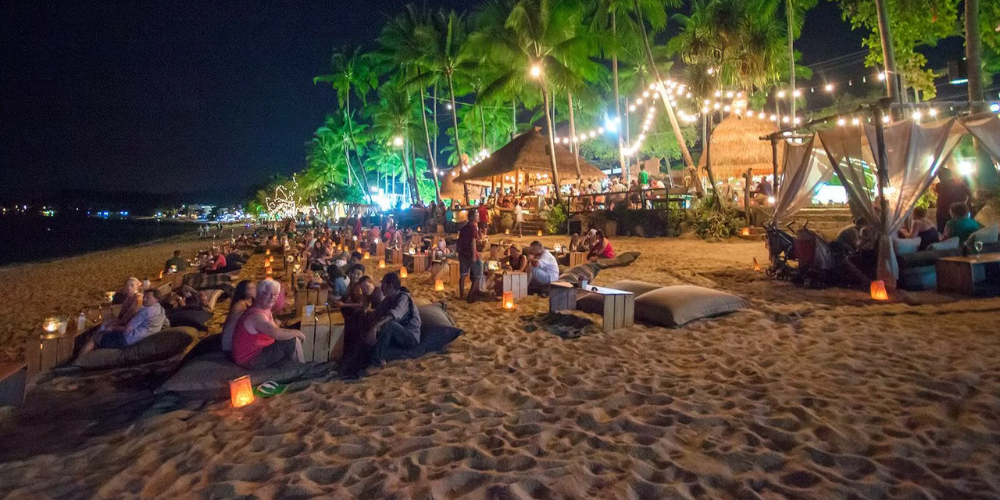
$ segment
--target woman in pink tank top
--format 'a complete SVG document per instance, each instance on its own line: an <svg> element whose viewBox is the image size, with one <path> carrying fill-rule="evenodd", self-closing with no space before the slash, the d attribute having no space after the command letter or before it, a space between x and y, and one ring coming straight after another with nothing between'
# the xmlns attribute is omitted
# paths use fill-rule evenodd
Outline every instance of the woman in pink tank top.
<svg viewBox="0 0 1000 500"><path fill-rule="evenodd" d="M233 336L232 359L238 366L249 369L259 369L268 367L287 360L302 362L304 358L301 343L305 336L299 330L282 329L274 322L271 309L280 293L280 285L275 280L267 279L258 283L256 299L252 307L246 310L237 322Z"/></svg>

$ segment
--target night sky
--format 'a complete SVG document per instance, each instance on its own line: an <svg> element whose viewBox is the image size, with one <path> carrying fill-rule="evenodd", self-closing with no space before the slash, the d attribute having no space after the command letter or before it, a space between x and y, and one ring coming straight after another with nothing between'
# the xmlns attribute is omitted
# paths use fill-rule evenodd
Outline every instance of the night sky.
<svg viewBox="0 0 1000 500"><path fill-rule="evenodd" d="M349 0L256 2L49 2L34 0L7 0L2 7L3 28L0 34L0 162L4 176L2 194L6 196L72 188L163 192L226 188L240 191L276 172L289 174L305 166L305 144L335 103L335 95L328 86L313 86L312 77L327 72L332 48L346 44L371 46L387 16L400 11L403 2L388 0ZM808 15L804 38L797 44L808 65L861 50L859 36L840 20L838 7L825 1ZM472 8L476 1L430 0L427 5ZM836 68L841 73L849 69L861 75L861 53L850 68Z"/></svg>

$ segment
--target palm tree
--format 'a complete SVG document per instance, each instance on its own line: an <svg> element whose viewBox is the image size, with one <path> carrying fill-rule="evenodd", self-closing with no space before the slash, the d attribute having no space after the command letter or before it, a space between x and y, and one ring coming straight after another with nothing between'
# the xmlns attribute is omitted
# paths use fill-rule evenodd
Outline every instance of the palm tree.
<svg viewBox="0 0 1000 500"><path fill-rule="evenodd" d="M418 26L414 33L414 41L420 47L422 54L417 60L422 72L416 81L426 85L443 81L447 84L451 104L453 127L458 133L457 104L455 97L455 76L473 68L476 62L466 43L468 37L464 18L453 11L448 12L440 11L430 17L429 22ZM463 153L460 140L456 134L454 137L460 163ZM468 203L468 192L466 187L466 200Z"/></svg>
<svg viewBox="0 0 1000 500"><path fill-rule="evenodd" d="M419 201L416 183L416 170L411 171L408 155L408 151L414 131L412 121L413 109L408 92L399 85L395 85L390 82L382 86L380 90L380 104L372 114L377 133L382 141L395 147L400 148L405 175L408 179L410 186L412 201Z"/></svg>
<svg viewBox="0 0 1000 500"><path fill-rule="evenodd" d="M352 89L357 98L361 100L363 104L366 102L368 93L377 86L377 75L371 69L369 61L358 46L353 52L349 52L345 49L335 51L331 58L331 74L314 77L314 84L321 82L329 83L336 91L340 107L344 110L344 114L351 138L351 144L359 163L362 161L354 134L353 117L350 106ZM366 174L362 168L362 180L371 203L371 195Z"/></svg>

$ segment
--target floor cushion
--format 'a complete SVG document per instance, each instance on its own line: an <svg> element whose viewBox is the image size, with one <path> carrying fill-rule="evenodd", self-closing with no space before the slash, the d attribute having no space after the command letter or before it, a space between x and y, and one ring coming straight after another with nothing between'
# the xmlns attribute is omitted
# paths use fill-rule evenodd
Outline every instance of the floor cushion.
<svg viewBox="0 0 1000 500"><path fill-rule="evenodd" d="M998 241L998 236L1000 236L1000 225L993 223L982 228L971 234L966 241L966 248L973 252L973 246L976 241L981 242L985 245L987 243L994 243Z"/></svg>
<svg viewBox="0 0 1000 500"><path fill-rule="evenodd" d="M917 252L921 242L921 237L909 238L894 238L893 239L896 255L904 255Z"/></svg>
<svg viewBox="0 0 1000 500"><path fill-rule="evenodd" d="M622 280L606 286L606 288L631 292L638 297L648 292L662 288L662 285L631 280ZM604 296L593 293L585 292L579 294L577 298L577 309L586 312L596 314L602 314L604 309Z"/></svg>
<svg viewBox="0 0 1000 500"><path fill-rule="evenodd" d="M195 328L176 326L161 331L123 349L96 349L80 357L74 361L74 365L87 369L96 369L125 367L167 359L181 354L194 340L197 334Z"/></svg>
<svg viewBox="0 0 1000 500"><path fill-rule="evenodd" d="M953 250L959 248L959 237L953 237L953 238L929 245L928 244L927 250L933 251L948 250Z"/></svg>
<svg viewBox="0 0 1000 500"><path fill-rule="evenodd" d="M692 285L667 286L636 297L634 314L637 321L670 327L683 325L694 320L730 313L746 306L746 302L740 297L720 291Z"/></svg>
<svg viewBox="0 0 1000 500"><path fill-rule="evenodd" d="M167 311L166 315L171 326L180 327L190 327L202 331L207 331L206 325L214 314L199 307L190 309L184 308L180 308Z"/></svg>
<svg viewBox="0 0 1000 500"><path fill-rule="evenodd" d="M309 371L310 365L287 360L272 367L260 370L248 370L235 365L225 352L209 352L187 358L176 372L155 391L159 394L168 392L195 399L223 399L229 397L229 381L248 374L254 387L268 381L286 383L299 379Z"/></svg>
<svg viewBox="0 0 1000 500"><path fill-rule="evenodd" d="M206 291L208 300L205 305L208 311L213 311L218 301L223 295L223 289L212 289L214 290Z"/></svg>
<svg viewBox="0 0 1000 500"><path fill-rule="evenodd" d="M574 285L579 285L583 281L592 282L602 268L598 263L588 263L572 267L564 272L560 275L558 281L567 282Z"/></svg>

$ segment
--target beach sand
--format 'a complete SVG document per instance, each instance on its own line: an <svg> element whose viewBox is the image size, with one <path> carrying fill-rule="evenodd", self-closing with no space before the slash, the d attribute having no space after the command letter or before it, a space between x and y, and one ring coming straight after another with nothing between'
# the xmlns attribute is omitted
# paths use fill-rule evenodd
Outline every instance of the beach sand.
<svg viewBox="0 0 1000 500"><path fill-rule="evenodd" d="M448 301L448 309L465 333L443 353L390 364L359 381L317 380L298 390L235 410L221 402L157 412L147 390L150 375L133 371L58 378L41 384L25 409L7 413L0 430L0 497L13 499L140 498L464 498L473 499L626 498L851 499L1000 498L1000 299L957 300L932 293L905 294L893 303L873 303L864 291L806 290L768 279L751 269L753 256L764 264L767 255L762 242L616 238L616 250L643 253L633 266L603 271L594 282L601 285L628 278L664 284L693 284L734 292L750 301L747 310L673 329L638 325L611 333L600 332L598 316L580 315L597 323L565 339L544 319L548 301L534 296L519 301L515 311L502 311L498 304L457 302L454 291L432 292L427 274L403 280L419 298ZM167 254L151 247L119 251L136 255L132 268L110 269L93 256L89 265L71 259L24 269L26 284L16 272L7 271L3 285L27 298L21 306L51 299L61 289L58 277L71 267L94 282L97 296L134 269L155 269ZM77 414L59 401L105 398L109 386L133 399L120 410ZM46 419L44 408L53 408L51 419L75 423L49 427L54 436L34 434L31 417ZM21 330L4 324L5 343ZM23 310L18 325L31 325Z"/></svg>

